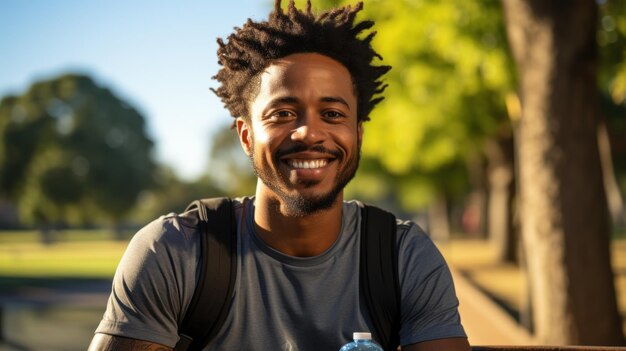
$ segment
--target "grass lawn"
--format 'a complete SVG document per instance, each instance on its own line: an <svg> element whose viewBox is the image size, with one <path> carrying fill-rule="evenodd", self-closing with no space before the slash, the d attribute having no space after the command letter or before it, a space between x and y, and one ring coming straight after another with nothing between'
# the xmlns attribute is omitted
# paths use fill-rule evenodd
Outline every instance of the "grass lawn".
<svg viewBox="0 0 626 351"><path fill-rule="evenodd" d="M110 287L110 281L129 240L115 240L113 232L105 230L69 230L53 232L53 240L51 244L43 244L39 231L0 231L0 293L5 295L0 318L0 331L4 339L0 339L0 351L17 349L29 350L70 351L86 349L102 316ZM40 302L23 302L19 297L26 297ZM70 299L66 298L67 293L76 294Z"/></svg>
<svg viewBox="0 0 626 351"><path fill-rule="evenodd" d="M14 231L0 232L0 277L43 277L52 278L56 277L71 278L75 277L108 278L112 277L119 261L127 245L127 241L115 241L111 232L98 230L90 231L82 231L64 231L55 233L55 241L51 244L42 244L38 231Z"/></svg>

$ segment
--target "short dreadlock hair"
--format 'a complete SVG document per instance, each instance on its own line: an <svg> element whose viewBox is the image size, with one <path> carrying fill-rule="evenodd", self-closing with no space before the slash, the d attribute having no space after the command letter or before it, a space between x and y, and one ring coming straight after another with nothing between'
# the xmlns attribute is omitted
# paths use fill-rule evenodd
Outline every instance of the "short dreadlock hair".
<svg viewBox="0 0 626 351"><path fill-rule="evenodd" d="M227 44L218 37L218 62L222 67L213 78L219 81L220 85L216 90L212 89L222 101L233 117L249 118L249 103L258 93L261 72L275 60L296 53L318 53L329 57L339 62L347 68L351 75L357 99L357 112L359 121L368 121L371 109L384 98L374 96L383 92L386 87L379 79L392 67L388 66L375 66L371 64L375 56L382 60L381 56L372 49L371 42L376 32L371 32L362 39L358 38L359 34L373 26L374 22L370 20L355 23L356 14L364 7L361 1L353 7L347 6L329 10L318 15L311 12L311 2L308 0L305 11L296 8L294 0L290 0L286 14L281 7L281 0L275 0L274 9L270 14L268 21L256 22L249 19L242 28L235 27L235 32L228 36Z"/></svg>

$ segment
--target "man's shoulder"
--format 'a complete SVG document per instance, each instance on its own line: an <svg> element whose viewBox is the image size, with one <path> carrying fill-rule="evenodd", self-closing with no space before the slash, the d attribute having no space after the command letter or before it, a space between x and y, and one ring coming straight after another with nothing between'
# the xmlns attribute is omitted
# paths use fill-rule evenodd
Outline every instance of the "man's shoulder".
<svg viewBox="0 0 626 351"><path fill-rule="evenodd" d="M196 233L198 229L198 218L192 213L172 213L160 216L140 229L132 238L129 247L142 248L149 251L162 252L168 251L178 247L184 250L195 243L197 237Z"/></svg>
<svg viewBox="0 0 626 351"><path fill-rule="evenodd" d="M145 236L163 240L174 239L179 238L180 236L188 238L194 235L200 228L199 223L198 208L189 209L185 209L180 212L171 212L161 216L151 222L140 230L137 235ZM251 197L237 197L231 199L233 208L237 212L243 208L246 203L254 199Z"/></svg>

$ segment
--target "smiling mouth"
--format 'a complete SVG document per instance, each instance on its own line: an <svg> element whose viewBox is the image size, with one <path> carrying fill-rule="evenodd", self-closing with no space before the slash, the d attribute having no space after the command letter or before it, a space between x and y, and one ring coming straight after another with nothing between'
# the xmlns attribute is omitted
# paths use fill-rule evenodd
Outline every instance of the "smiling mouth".
<svg viewBox="0 0 626 351"><path fill-rule="evenodd" d="M291 168L296 169L317 169L325 167L329 163L328 159L313 159L309 160L297 159L291 159L286 162Z"/></svg>

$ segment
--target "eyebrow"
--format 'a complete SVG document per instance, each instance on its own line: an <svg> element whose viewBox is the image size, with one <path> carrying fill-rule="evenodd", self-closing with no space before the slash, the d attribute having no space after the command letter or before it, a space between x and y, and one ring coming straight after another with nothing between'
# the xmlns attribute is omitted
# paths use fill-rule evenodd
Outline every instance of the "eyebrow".
<svg viewBox="0 0 626 351"><path fill-rule="evenodd" d="M299 101L296 97L290 96L282 96L284 97L279 97L272 100L269 105L273 105L285 103L290 104L294 104L298 102Z"/></svg>
<svg viewBox="0 0 626 351"><path fill-rule="evenodd" d="M320 99L320 100L324 102L336 103L340 103L344 105L350 110L350 107L346 101L340 97L324 97Z"/></svg>
<svg viewBox="0 0 626 351"><path fill-rule="evenodd" d="M269 105L274 105L284 103L290 104L294 104L299 102L299 99L295 97L291 96L285 96L283 97L279 97L275 99L272 100ZM350 107L348 103L344 99L340 97L329 96L327 97L323 97L319 100L322 102L333 103L339 103L345 105L350 111Z"/></svg>

